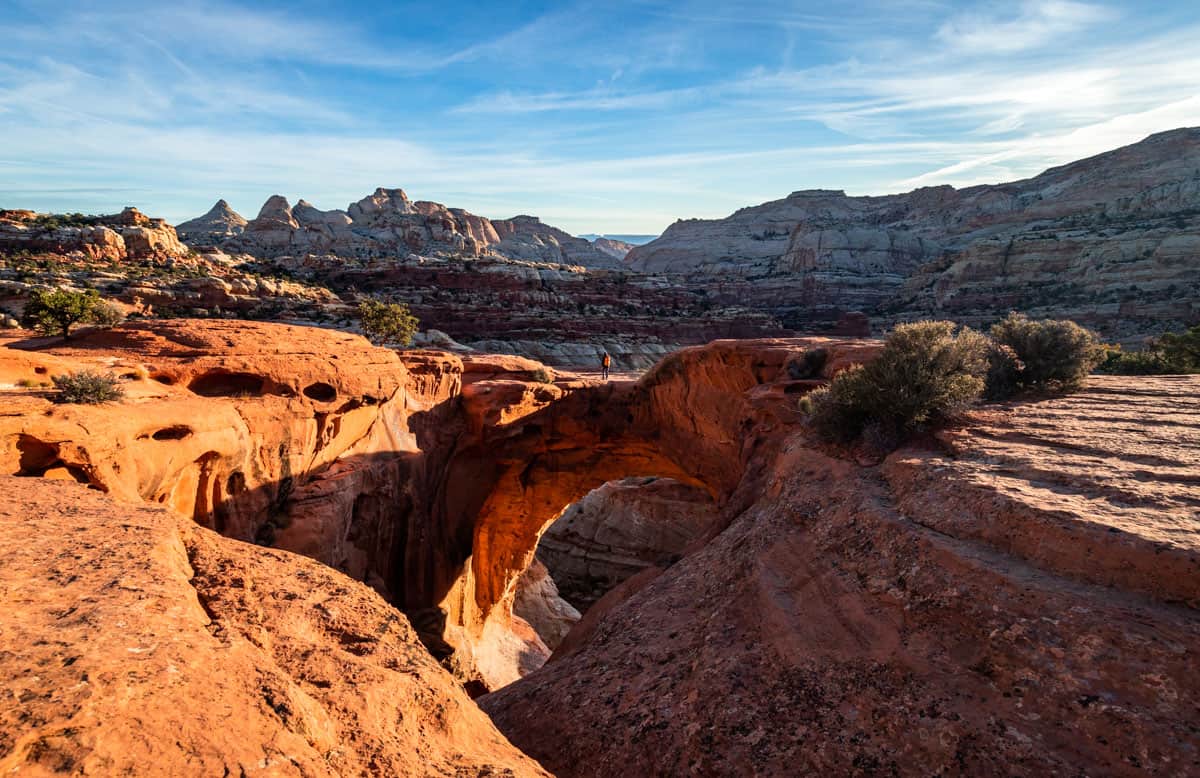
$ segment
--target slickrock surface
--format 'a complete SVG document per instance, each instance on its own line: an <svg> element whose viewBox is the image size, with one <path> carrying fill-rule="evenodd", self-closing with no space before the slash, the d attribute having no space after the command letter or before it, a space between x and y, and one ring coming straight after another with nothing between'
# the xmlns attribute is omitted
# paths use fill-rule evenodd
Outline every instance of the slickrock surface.
<svg viewBox="0 0 1200 778"><path fill-rule="evenodd" d="M1085 390L1075 395L975 414L968 425L940 434L952 453L913 452L892 457L883 468L904 513L937 531L993 545L1006 552L1079 579L1145 593L1156 598L1200 608L1200 420L1200 378L1189 376L1151 376L1135 378L1092 376Z"/></svg>
<svg viewBox="0 0 1200 778"><path fill-rule="evenodd" d="M405 776L547 775L501 736L452 678L424 650L406 619L368 588L310 559L225 539L166 509L123 504L76 483L1 475L0 585L4 614L0 635L0 677L4 677L5 702L0 707L0 771L7 775L124 775Z"/></svg>
<svg viewBox="0 0 1200 778"><path fill-rule="evenodd" d="M102 489L120 500L168 505L201 524L238 539L279 545L312 556L386 592L394 585L393 535L401 531L382 506L403 491L403 456L418 449L409 431L398 423L421 398L406 394L406 370L392 351L373 347L360 337L320 329L230 321L169 320L85 333L64 345L56 339L42 339L50 351L0 350L0 379L9 389L0 394L6 413L0 417L0 464L6 473L37 476L52 470ZM18 389L19 381L36 381L78 369L96 369L126 378L126 401L98 406L53 405L47 392Z"/></svg>
<svg viewBox="0 0 1200 778"><path fill-rule="evenodd" d="M795 430L767 449L725 507L726 530L661 573L643 573L600 601L544 668L480 701L509 738L559 776L660 775L933 775L1185 775L1200 771L1200 679L1194 671L1200 636L1196 582L1200 581L1200 435L1199 378L1094 378L1082 394L981 412L945 438L947 450L912 447L895 452L881 467L862 467L822 452Z"/></svg>
<svg viewBox="0 0 1200 778"><path fill-rule="evenodd" d="M679 220L656 240L633 249L625 260L633 270L681 274L688 284L707 279L720 301L731 298L778 316L791 328L831 324L842 311L861 310L890 321L935 316L978 325L1002 316L1010 309L1076 319L1114 338L1131 339L1192 323L1200 314L1200 127L1155 134L1139 143L1046 171L1033 179L957 190L949 186L926 187L905 194L855 198L833 190L800 190L783 199L740 210L723 220Z"/></svg>
<svg viewBox="0 0 1200 778"><path fill-rule="evenodd" d="M434 774L522 773L537 769L505 745L416 641L477 694L501 733L558 776L871 774L1184 775L1200 771L1197 745L1200 547L1199 378L1094 378L1080 395L981 408L958 426L868 467L808 439L796 403L803 393L879 352L879 341L821 338L721 341L676 352L643 376L604 383L512 356L379 349L350 334L248 322L183 320L130 324L70 341L25 341L0 350L0 484L7 495L0 578L5 603L0 668L20 685L4 721L0 767L35 761L112 773L114 754L130 754L132 771L159 758L176 773L248 765L280 773L413 774L419 759ZM712 494L718 512L679 555L662 557L609 592L565 635L549 662L536 610L516 605L540 535L563 508L606 482L655 474ZM51 405L48 391L16 384L88 365L128 377L124 402L96 407ZM828 351L820 376L799 377L807 349ZM167 731L185 745L162 756Z"/></svg>

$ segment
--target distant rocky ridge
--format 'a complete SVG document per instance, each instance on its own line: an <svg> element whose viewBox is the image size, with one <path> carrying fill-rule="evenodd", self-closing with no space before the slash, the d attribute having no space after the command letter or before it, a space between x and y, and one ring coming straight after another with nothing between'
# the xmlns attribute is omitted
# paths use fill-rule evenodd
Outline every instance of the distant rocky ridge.
<svg viewBox="0 0 1200 778"><path fill-rule="evenodd" d="M733 299L780 317L787 326L802 329L820 328L845 311L862 310L889 322L931 316L982 324L1012 309L1075 318L1113 337L1140 336L1200 319L1200 127L1154 134L1140 143L1049 170L1029 180L959 189L948 186L927 187L900 195L851 197L839 190L806 190L714 220L689 219L674 223L658 239L632 250L625 261L632 271L687 275L687 283L707 283L719 300Z"/></svg>
<svg viewBox="0 0 1200 778"><path fill-rule="evenodd" d="M28 210L0 210L0 253L41 252L65 253L78 252L90 258L116 261L132 258L165 258L186 255L189 249L177 237L176 229L161 219L147 217L136 208L127 206L120 214L101 216L39 214Z"/></svg>
<svg viewBox="0 0 1200 778"><path fill-rule="evenodd" d="M592 241L595 247L599 250L622 261L634 247L634 244L629 243L604 237L598 237Z"/></svg>
<svg viewBox="0 0 1200 778"><path fill-rule="evenodd" d="M221 199L207 214L177 226L183 240L194 247L216 247L231 253L246 253L261 258L323 254L360 258L449 253L474 257L496 255L512 259L614 269L619 267L620 244L607 242L603 248L541 222L537 217L520 215L509 219L494 220L429 201L412 201L402 189L381 189L341 210L321 211L302 199L294 207L280 194L266 200L257 217L247 222Z"/></svg>
<svg viewBox="0 0 1200 778"><path fill-rule="evenodd" d="M364 293L409 304L427 327L475 349L529 356L557 366L595 365L602 350L612 354L619 368L645 368L677 347L722 338L783 336L797 331L861 336L906 320L941 317L983 327L1014 309L1038 316L1070 317L1127 346L1200 319L1200 131L1185 128L1010 184L966 188L935 187L882 197L849 197L837 190L808 190L716 220L681 220L646 246L601 236L586 241L527 216L493 220L431 202L413 201L400 189L381 189L342 210L325 211L275 195L248 221L221 199L203 216L175 227L130 208L114 216L57 215L0 210L0 308L17 317L31 289L60 285L94 287L147 315L219 316L305 322L353 329L353 308Z"/></svg>
<svg viewBox="0 0 1200 778"><path fill-rule="evenodd" d="M633 246L642 245L651 241L659 236L656 234L606 234L587 233L577 236L593 242L603 239L629 244Z"/></svg>

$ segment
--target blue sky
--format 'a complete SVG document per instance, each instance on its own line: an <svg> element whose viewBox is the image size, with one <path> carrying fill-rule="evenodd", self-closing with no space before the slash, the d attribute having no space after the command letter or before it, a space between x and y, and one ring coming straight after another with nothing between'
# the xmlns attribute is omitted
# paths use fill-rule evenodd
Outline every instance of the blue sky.
<svg viewBox="0 0 1200 778"><path fill-rule="evenodd" d="M1200 2L1127 3L1062 0L968 3L910 0L847 3L708 0L689 2L358 2L341 7L322 2L49 3L0 1L0 206L110 213L129 203L176 222L200 214L221 196L250 218L270 193L340 209L379 186L402 187L415 199L431 199L497 218L528 212L573 232L658 233L676 218L714 217L803 188L842 188L853 194L879 194L939 183L959 185L1007 180L1134 141L1152 132L1200 123Z"/></svg>

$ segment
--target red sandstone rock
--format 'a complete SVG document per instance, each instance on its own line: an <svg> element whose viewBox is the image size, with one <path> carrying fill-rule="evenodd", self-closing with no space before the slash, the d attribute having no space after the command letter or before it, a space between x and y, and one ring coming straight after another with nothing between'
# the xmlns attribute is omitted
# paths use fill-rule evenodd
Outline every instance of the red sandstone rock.
<svg viewBox="0 0 1200 778"><path fill-rule="evenodd" d="M1200 640L1194 585L1200 579L1199 458L1188 441L1200 433L1199 378L1094 379L1083 394L986 413L946 435L951 452L901 449L880 470L830 458L795 431L758 450L762 468L751 468L724 512L729 525L707 545L658 574L649 570L599 603L542 669L481 701L504 733L559 776L610 776L636 765L653 775L942 774L983 775L1173 775L1200 772L1194 734L1200 684L1193 667Z"/></svg>
<svg viewBox="0 0 1200 778"><path fill-rule="evenodd" d="M379 614L357 600L345 609L371 614L364 622L303 608L354 592L383 607L364 587L301 558L221 540L188 521L309 554L379 588L409 612L422 639L461 678L492 689L515 680L546 654L540 638L512 607L541 530L564 508L604 481L635 475L669 476L707 489L721 512L702 540L673 565L645 571L612 592L566 638L549 664L484 701L503 731L561 775L609 775L638 767L655 774L902 773L1188 773L1199 768L1187 746L1200 693L1190 659L1200 642L1193 590L1197 542L1194 438L1197 412L1178 399L1196 394L1195 379L1102 379L1085 395L986 414L943 436L947 451L902 450L880 468L863 468L816 450L799 425L797 398L821 380L878 352L878 342L812 338L717 342L675 353L639 381L537 383L491 360L467 382L462 358L426 351L399 357L351 335L255 323L176 321L124 326L45 351L0 350L0 462L15 488L83 490L50 480L65 474L125 500L119 516L142 516L146 499L178 510L163 553L139 547L85 569L144 589L141 573L168 590L179 576L155 566L178 537L218 623L235 625L248 653L223 652L235 688L247 676L272 692L261 698L291 735L230 743L214 723L193 734L177 705L160 720L191 738L206 767L245 759L249 742L332 744L360 726L373 743L398 731L391 717L377 718L380 701L403 708L413 696L434 712L441 697L398 687L351 661ZM140 365L169 382L130 379L128 400L104 407L51 406L40 389L17 389L15 380L88 366L135 376ZM359 738L349 750L347 772L405 772L405 739L376 747ZM13 667L63 667L81 638L56 644L19 640ZM87 759L77 741L39 730L32 757ZM87 577L79 584L123 612L132 593ZM792 366L819 347L827 353L818 377L795 378ZM99 657L120 656L116 632L86 632ZM56 603L43 582L19 574L21 597ZM102 708L119 733L137 731L130 713ZM155 712L178 699L151 685L144 695ZM183 691L188 699L226 699L227 686ZM482 746L462 749L470 765L498 757ZM34 527L33 536L67 544L72 535ZM256 713L245 726L255 737L272 731ZM468 722L461 743L494 737ZM369 677L364 702L345 685ZM150 602L187 603L184 588ZM28 630L47 631L45 604ZM133 533L106 520L96 526L110 534ZM18 537L41 560L45 547ZM49 506L70 503L35 492Z"/></svg>
<svg viewBox="0 0 1200 778"><path fill-rule="evenodd" d="M166 509L118 504L96 491L44 479L0 476L5 501L0 504L0 591L4 591L4 627L0 634L0 669L7 697L0 709L0 768L5 774L346 776L351 775L547 775L503 739L457 684L423 649L405 618L367 588L312 560L223 538Z"/></svg>
<svg viewBox="0 0 1200 778"><path fill-rule="evenodd" d="M395 523L369 506L394 499L402 489L403 456L418 448L402 421L409 411L405 369L393 352L372 346L360 337L319 329L239 322L180 320L139 324L86 333L49 353L0 349L0 381L16 382L84 368L128 376L125 402L100 406L55 406L39 392L12 395L23 411L0 418L0 465L5 473L33 475L58 467L122 500L165 504L204 525L236 538L274 543L312 556L361 579L371 577L386 591L394 562L390 539Z"/></svg>

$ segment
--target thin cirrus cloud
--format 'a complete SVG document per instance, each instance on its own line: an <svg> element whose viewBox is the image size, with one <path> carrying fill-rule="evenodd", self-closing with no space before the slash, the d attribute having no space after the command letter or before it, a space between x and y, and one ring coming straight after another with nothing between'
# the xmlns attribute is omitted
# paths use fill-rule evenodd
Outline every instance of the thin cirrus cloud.
<svg viewBox="0 0 1200 778"><path fill-rule="evenodd" d="M937 38L957 50L975 53L997 53L1014 52L1039 47L1102 23L1114 21L1117 16L1110 8L1071 0L1028 0L1018 5L1019 11L1015 18L987 12L971 12L957 15L938 28Z"/></svg>
<svg viewBox="0 0 1200 778"><path fill-rule="evenodd" d="M1200 124L1200 10L1190 3L1134 4L1075 0L1027 0L1021 3L860 0L847 8L779 0L572 2L549 10L458 1L439 6L362 2L354 14L334 14L316 2L258 3L194 0L170 6L46 4L0 1L6 41L0 60L0 206L68 210L112 210L133 199L146 210L178 220L202 213L220 196L250 216L270 193L304 197L321 207L342 207L382 184L496 217L529 212L575 232L655 232L678 217L712 217L804 187L843 188L853 193L879 193L935 183L962 185L1020 177L1173 127Z"/></svg>

